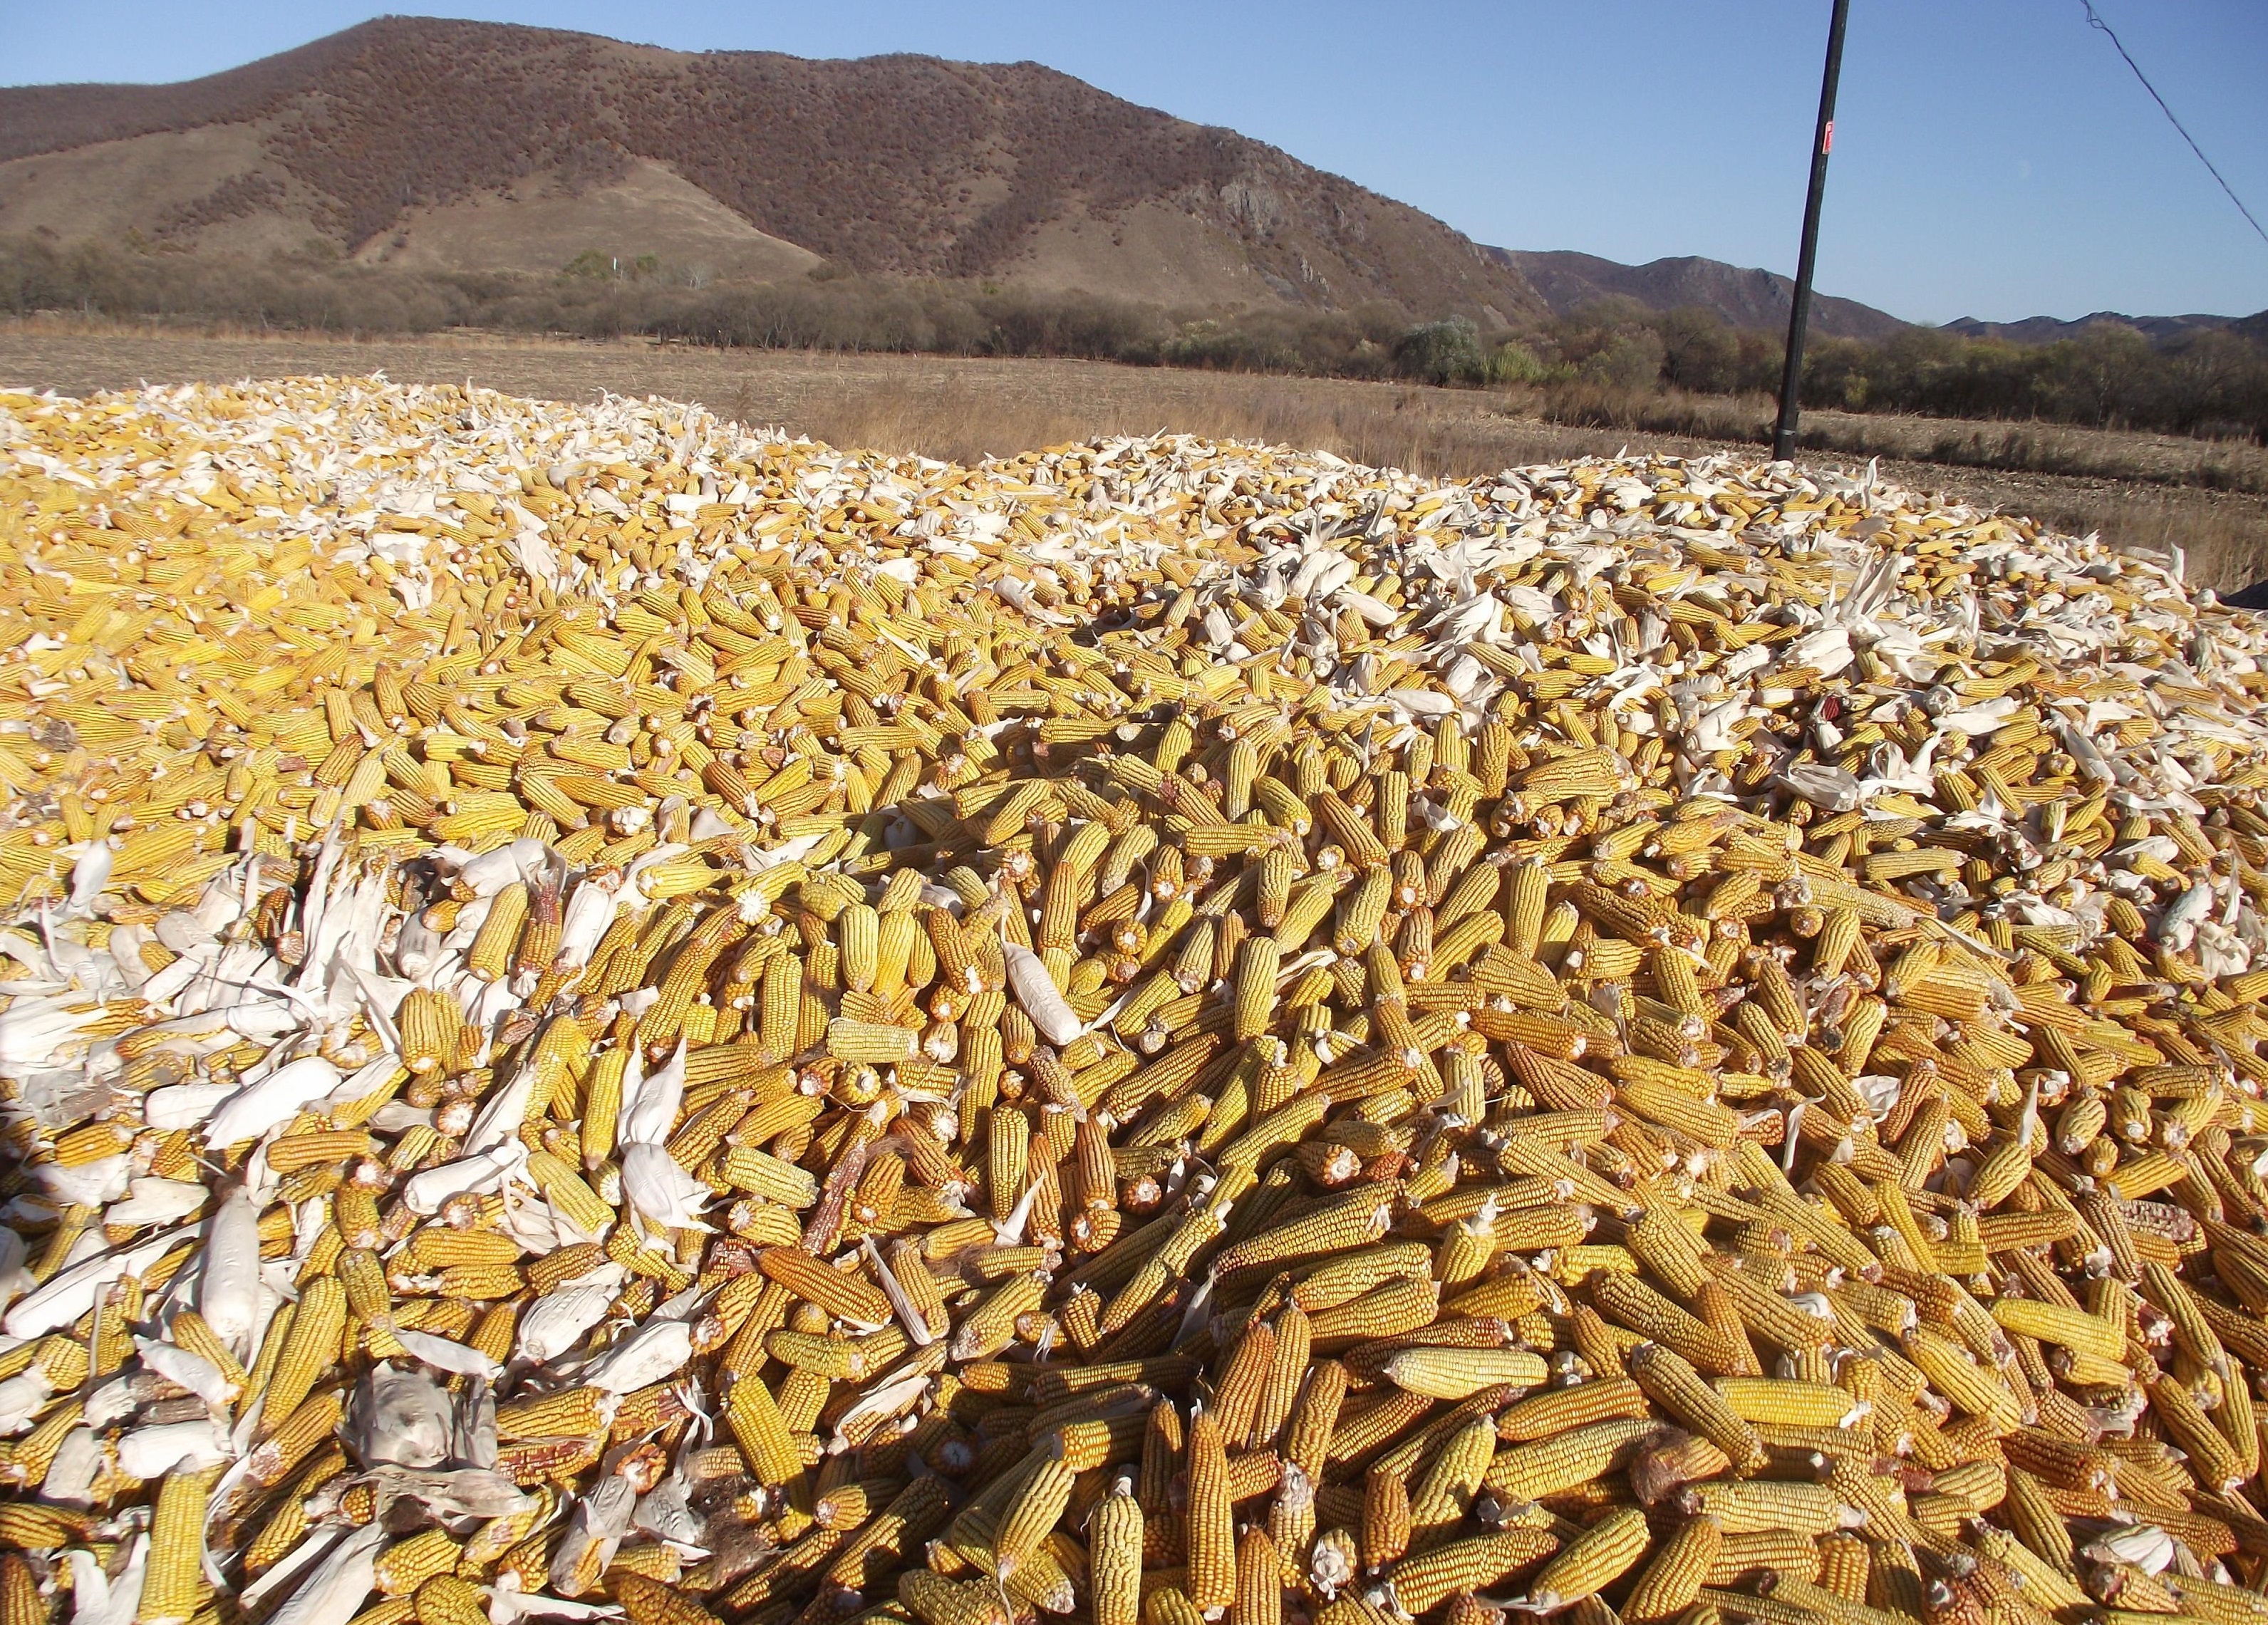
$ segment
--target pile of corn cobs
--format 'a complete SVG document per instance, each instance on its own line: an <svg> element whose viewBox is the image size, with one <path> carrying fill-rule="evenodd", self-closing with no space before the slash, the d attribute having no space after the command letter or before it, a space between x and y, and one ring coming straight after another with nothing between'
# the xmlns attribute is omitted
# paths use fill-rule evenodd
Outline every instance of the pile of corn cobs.
<svg viewBox="0 0 2268 1625"><path fill-rule="evenodd" d="M627 1616L637 1625L1005 1625L1036 1614L1115 1625L1368 1625L1555 1613L1610 1622L2268 1621L2258 1382L2267 1367L2264 636L2154 563L1847 476L1727 460L1589 462L1442 486L1318 455L1168 438L1066 448L973 468L834 451L650 401L578 408L357 379L66 399L0 397L0 1062L11 1161L0 1251L0 1625L404 1625Z"/></svg>

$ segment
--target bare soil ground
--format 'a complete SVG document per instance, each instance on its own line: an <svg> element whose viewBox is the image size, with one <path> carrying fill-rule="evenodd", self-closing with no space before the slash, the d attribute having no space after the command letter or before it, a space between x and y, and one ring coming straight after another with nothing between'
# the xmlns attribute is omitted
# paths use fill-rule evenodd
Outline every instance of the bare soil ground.
<svg viewBox="0 0 2268 1625"><path fill-rule="evenodd" d="M1511 414L1502 395L1395 385L1126 367L1100 363L689 349L637 341L585 342L474 335L364 341L59 332L0 325L0 386L81 394L143 384L381 371L400 381L467 382L533 397L588 401L604 392L693 400L743 423L780 425L829 442L964 460L1101 435L1176 430L1322 448L1359 460L1456 476L1617 450L1759 454L1752 444L1669 433L1576 427ZM2029 515L2066 531L2097 531L2120 545L2184 550L2192 582L2229 590L2268 575L2268 496L2197 476L2203 458L2221 457L2250 485L2257 448L2212 447L2163 437L2051 428L2066 474L1986 467L2008 426L1822 414L1806 420L1845 450L1809 453L1826 462L1883 452L1883 474L1898 483Z"/></svg>

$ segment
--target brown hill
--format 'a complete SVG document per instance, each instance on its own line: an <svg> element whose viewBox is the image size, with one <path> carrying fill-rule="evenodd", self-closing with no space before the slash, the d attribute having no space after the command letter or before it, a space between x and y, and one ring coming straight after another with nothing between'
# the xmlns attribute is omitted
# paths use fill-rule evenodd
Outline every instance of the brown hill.
<svg viewBox="0 0 2268 1625"><path fill-rule="evenodd" d="M1614 298L1628 298L1656 312L1692 306L1710 310L1733 327L1785 333L1789 319L1793 282L1784 276L1695 256L1668 257L1633 266L1572 251L1542 251L1492 250L1534 284L1556 314ZM1808 329L1814 335L1874 340L1887 338L1907 325L1888 313L1850 299L1815 294Z"/></svg>
<svg viewBox="0 0 2268 1625"><path fill-rule="evenodd" d="M643 254L707 272L780 276L827 262L850 272L996 279L1182 305L1344 307L1382 300L1419 315L1465 312L1490 325L1543 316L1546 307L1521 272L1434 219L1243 136L1134 106L1038 64L978 65L907 55L823 62L761 52L681 53L562 31L389 17L200 81L158 86L63 85L0 89L0 233L140 238L180 247L258 251L320 245L361 259L433 268L551 269L585 252L629 260Z"/></svg>

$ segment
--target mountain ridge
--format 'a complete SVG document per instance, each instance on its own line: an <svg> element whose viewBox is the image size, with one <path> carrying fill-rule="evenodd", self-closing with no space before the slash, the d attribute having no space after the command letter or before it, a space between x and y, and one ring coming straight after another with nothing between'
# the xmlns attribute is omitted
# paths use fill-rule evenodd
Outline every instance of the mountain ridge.
<svg viewBox="0 0 2268 1625"><path fill-rule="evenodd" d="M1491 250L1527 276L1557 315L1613 298L1632 298L1657 312L1693 305L1713 311L1734 327L1785 332L1790 316L1793 280L1769 271L1696 256L1669 256L1635 266L1575 251L1496 250ZM1848 298L1815 294L1809 331L1816 335L1874 339L1886 338L1909 325L1893 315Z"/></svg>
<svg viewBox="0 0 2268 1625"><path fill-rule="evenodd" d="M524 191L555 199L620 183L641 165L666 169L755 232L857 274L1111 283L1094 290L1163 302L1350 306L1381 299L1425 315L1458 311L1499 324L1545 313L1526 280L1440 221L1243 136L1139 107L1037 63L972 64L909 55L816 62L763 52L683 53L552 29L387 17L219 75L166 87L44 86L0 90L0 232L37 229L84 213L172 246L274 247L288 230L340 254L383 259L390 237L416 227L413 213L487 202L505 214Z"/></svg>
<svg viewBox="0 0 2268 1625"><path fill-rule="evenodd" d="M2268 310L2242 318L2197 313L2173 316L2131 316L2113 311L2100 311L2070 320L2039 315L2007 322L1990 322L1966 316L1944 324L1946 329L1970 338L1998 339L2025 345L2042 344L2078 338L2091 329L2109 326L2132 327L2156 343L2199 331L2234 330L2257 342L2268 339Z"/></svg>

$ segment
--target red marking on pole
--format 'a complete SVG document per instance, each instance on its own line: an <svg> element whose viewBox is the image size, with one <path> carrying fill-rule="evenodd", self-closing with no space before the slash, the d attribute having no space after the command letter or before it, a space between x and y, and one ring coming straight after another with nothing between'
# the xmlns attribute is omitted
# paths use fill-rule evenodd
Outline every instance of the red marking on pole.
<svg viewBox="0 0 2268 1625"><path fill-rule="evenodd" d="M1834 122L1830 119L1825 126L1821 149L1822 155L1831 153L1834 134Z"/></svg>

